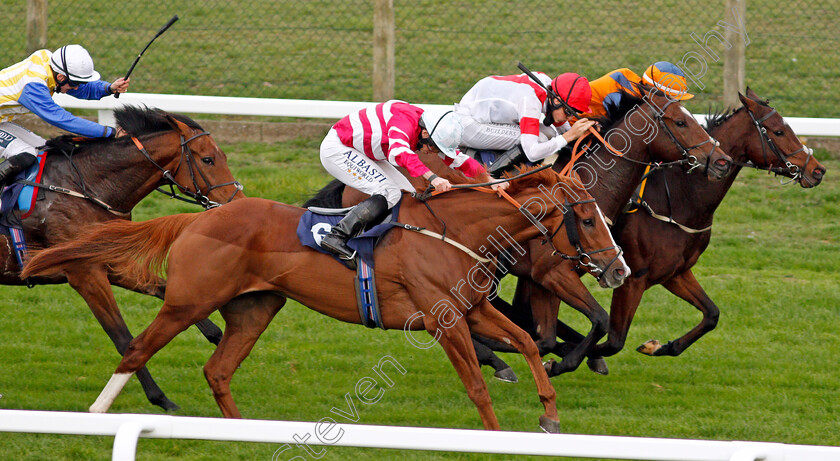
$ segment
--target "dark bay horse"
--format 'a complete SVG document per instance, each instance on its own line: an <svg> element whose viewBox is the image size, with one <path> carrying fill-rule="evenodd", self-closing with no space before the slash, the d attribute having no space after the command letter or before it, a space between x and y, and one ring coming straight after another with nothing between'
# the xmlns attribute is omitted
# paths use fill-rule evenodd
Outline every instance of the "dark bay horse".
<svg viewBox="0 0 840 461"><path fill-rule="evenodd" d="M611 119L602 121L604 138L623 152L622 157L615 154L601 140L596 140L577 163L574 170L610 221L614 222L629 199L648 165L654 162L668 162L675 174L685 175L683 168L700 169L705 174L697 176L699 181L716 180L723 177L728 170L730 159L696 121L693 116L678 103L643 85L640 90L644 98L626 94L620 106L611 111ZM548 296L537 299L544 304L533 309L529 307L511 309L504 301L497 297L492 300L492 304L529 331L536 340L541 354L562 352L565 360L556 367L563 372L576 369L584 359L588 350L607 332L609 316L579 279L574 262L558 260L539 240L526 245L527 251L506 271L520 278L532 282ZM585 315L592 325L584 339L572 345L557 345L555 327L559 304L557 296ZM508 379L512 372L490 350L514 352L510 346L476 337L475 347L483 364L497 365L499 379ZM344 190L332 183L318 199L322 199L331 192L343 192L342 206L358 203L364 196L351 189ZM435 168L436 174L444 176L446 168ZM555 162L555 170L560 171L564 165ZM602 287L614 287L618 285L601 283ZM527 290L532 286L521 284L521 290Z"/></svg>
<svg viewBox="0 0 840 461"><path fill-rule="evenodd" d="M633 273L612 295L608 339L589 352L594 356L610 356L622 349L634 315L646 290L659 284L697 308L703 315L701 322L685 335L664 345L652 339L638 348L640 352L650 355L678 355L717 324L719 310L697 281L691 270L709 243L714 212L720 204L743 166L771 171L795 179L804 188L818 186L826 170L802 144L780 115L750 89L745 96L741 95L742 108L708 119L708 130L732 157L736 166L723 182L712 183L671 170L657 172L648 178L642 199L658 219L643 209L619 216L612 231L622 248ZM533 309L539 312L558 302L552 293L535 284L518 287L511 310ZM558 320L558 331L561 338L573 343L581 341L583 337ZM508 367L496 357L491 364L504 370ZM544 319L549 316L535 313L535 318ZM556 375L558 370L552 366L549 375ZM662 220L671 219L686 228ZM527 329L530 325L514 322Z"/></svg>
<svg viewBox="0 0 840 461"><path fill-rule="evenodd" d="M203 213L167 216L140 223L108 222L75 240L39 253L29 262L23 275L54 274L105 263L133 281L152 279L165 261L168 284L162 309L149 327L132 341L114 375L90 410L105 413L129 378L178 333L218 309L226 321L223 339L205 366L205 375L224 417L241 417L228 387L233 373L289 297L323 314L348 323L361 323L353 282L354 273L331 257L301 245L296 235L296 226L305 209L256 198L246 198ZM559 431L554 389L547 378L532 339L492 307L485 296L492 290L492 273L476 271L481 264L461 249L435 238L397 228L386 235L375 252L375 269L383 324L388 329L427 330L444 349L479 412L484 428L498 430L499 426L470 339L470 332L513 345L528 360L545 411L539 422L549 432ZM503 231L509 244L518 245L544 234L549 246L567 254L576 252L567 232L557 232L568 218L563 210L572 210L582 245L602 248L611 245L612 238L595 202L569 178L562 178L548 168L512 182L508 192L515 204L472 189L454 190L422 203L404 195L398 221L441 233L445 222L448 237L485 256L498 256L501 251L487 242ZM605 265L617 257L617 249L591 256L594 264ZM529 204L528 210L538 219L524 216L517 204ZM579 202L576 206L566 207L555 203ZM454 287L461 293L456 297L449 291Z"/></svg>
<svg viewBox="0 0 840 461"><path fill-rule="evenodd" d="M108 139L75 140L67 135L48 141L49 152L41 183L85 194L89 199L43 190L44 199L38 201L31 215L21 221L27 245L33 249L48 248L65 241L72 240L84 229L101 222L129 219L132 208L159 186L172 185L206 205L221 203L244 196L228 167L226 157L211 136L189 117L153 109L128 106L114 111L118 123L130 136ZM111 288L112 284L162 298L164 289L160 280L142 287L111 273L102 265L69 271L61 276L22 278L8 235L2 235L5 244L0 245L0 284L9 285L69 283L84 299L121 354L125 351L132 337L121 315ZM144 368L137 374L149 400L167 410L178 408L167 398ZM132 139L133 135L144 148L144 154Z"/></svg>
<svg viewBox="0 0 840 461"><path fill-rule="evenodd" d="M820 184L826 170L801 143L795 133L779 114L749 88L746 96L739 95L743 105L734 112L711 118L707 123L709 132L722 143L722 147L732 156L736 166L723 182L714 184L698 181L694 178L675 175L668 171L650 176L643 199L657 215L668 215L676 222L697 230L711 226L715 212L743 166L767 170L795 179L804 189ZM605 356L612 355L622 349L633 317L644 292L651 287L659 284L696 308L704 315L699 324L684 335L663 345L653 339L636 349L643 353L656 356L677 356L707 332L715 328L720 310L705 292L691 270L710 242L711 228L700 232L686 231L673 224L654 218L650 213L640 210L634 213L623 214L612 230L627 252L628 260L637 276L615 291L612 298L610 325L607 341L594 349L594 353Z"/></svg>

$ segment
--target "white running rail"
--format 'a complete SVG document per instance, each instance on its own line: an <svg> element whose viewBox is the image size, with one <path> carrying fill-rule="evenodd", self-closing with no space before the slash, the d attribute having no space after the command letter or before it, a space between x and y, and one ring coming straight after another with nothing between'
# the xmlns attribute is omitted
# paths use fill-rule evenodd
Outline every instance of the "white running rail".
<svg viewBox="0 0 840 461"><path fill-rule="evenodd" d="M172 112L189 113L289 117L339 119L350 113L375 104L371 102L361 102L228 97L157 94L135 93L123 93L119 99L108 97L97 101L81 100L62 94L54 94L55 101L64 108L91 109L98 110L99 122L105 125L114 125L113 109L126 105L137 105L142 104ZM786 117L785 119L798 136L825 136L840 137L840 119ZM444 109L452 106L417 104L424 109ZM694 115L700 123L705 123L705 115Z"/></svg>
<svg viewBox="0 0 840 461"><path fill-rule="evenodd" d="M840 458L840 447L830 447L757 442L690 440L653 438L510 432L496 432L472 430L337 424L305 422L256 420L234 420L214 418L134 414L101 414L16 410L0 410L0 432L109 436L114 436L113 461L134 461L138 437L272 443L277 444L274 459L288 459L304 453L298 444L329 447L360 447L414 450L594 458L663 461L836 461ZM289 451L282 450L284 444L289 444ZM325 448L307 447L320 452Z"/></svg>

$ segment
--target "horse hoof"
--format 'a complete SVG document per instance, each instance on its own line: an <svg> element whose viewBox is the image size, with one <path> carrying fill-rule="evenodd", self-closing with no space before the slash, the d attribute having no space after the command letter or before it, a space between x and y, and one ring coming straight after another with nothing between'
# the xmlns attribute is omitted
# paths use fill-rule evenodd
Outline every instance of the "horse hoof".
<svg viewBox="0 0 840 461"><path fill-rule="evenodd" d="M540 427L544 432L552 434L560 434L560 428L559 421L555 421L550 419L545 415L541 415L539 419L540 423Z"/></svg>
<svg viewBox="0 0 840 461"><path fill-rule="evenodd" d="M661 343L658 340L652 339L646 342L640 346L635 350L646 355L653 356L656 351L662 347Z"/></svg>
<svg viewBox="0 0 840 461"><path fill-rule="evenodd" d="M603 357L598 357L596 358L590 358L587 360L587 364L590 370L595 373L605 376L609 374L609 370L607 365Z"/></svg>
<svg viewBox="0 0 840 461"><path fill-rule="evenodd" d="M151 402L155 405L159 406L167 412L175 412L180 410L180 406L179 406L164 396L162 399Z"/></svg>
<svg viewBox="0 0 840 461"><path fill-rule="evenodd" d="M514 372L513 372L512 368L509 367L504 369L499 370L494 373L494 377L499 380L504 382L511 383L518 383L518 379Z"/></svg>
<svg viewBox="0 0 840 461"><path fill-rule="evenodd" d="M549 378L557 376L566 372L562 368L560 363L557 362L553 359L543 363L543 365Z"/></svg>

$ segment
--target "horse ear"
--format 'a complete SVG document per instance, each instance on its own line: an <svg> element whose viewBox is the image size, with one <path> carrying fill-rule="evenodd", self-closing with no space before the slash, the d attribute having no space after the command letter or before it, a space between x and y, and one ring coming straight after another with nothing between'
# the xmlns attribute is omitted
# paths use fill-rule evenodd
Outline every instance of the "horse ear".
<svg viewBox="0 0 840 461"><path fill-rule="evenodd" d="M746 87L746 96L757 101L761 101L761 97L755 93L750 87Z"/></svg>
<svg viewBox="0 0 840 461"><path fill-rule="evenodd" d="M747 106L749 99L750 98L745 97L739 90L738 95L740 100L744 106Z"/></svg>
<svg viewBox="0 0 840 461"><path fill-rule="evenodd" d="M190 132L190 128L185 124L179 121L170 115L166 113L166 120L172 127L175 131L185 135Z"/></svg>

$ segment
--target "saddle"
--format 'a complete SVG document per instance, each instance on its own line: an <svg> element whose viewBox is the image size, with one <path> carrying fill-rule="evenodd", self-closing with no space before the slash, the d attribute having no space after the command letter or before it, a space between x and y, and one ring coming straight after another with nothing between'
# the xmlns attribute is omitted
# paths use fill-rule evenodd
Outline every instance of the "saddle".
<svg viewBox="0 0 840 461"><path fill-rule="evenodd" d="M0 195L0 228L10 236L16 259L19 267L23 267L23 263L27 258L27 248L22 227L22 220L30 215L39 196L39 190L36 184L40 182L44 167L47 152L42 151L37 155L38 161L15 177L15 182L5 187ZM17 181L24 181L28 184L21 183ZM27 286L33 286L27 282Z"/></svg>
<svg viewBox="0 0 840 461"><path fill-rule="evenodd" d="M383 328L376 292L374 272L374 261L373 252L375 247L386 233L395 226L399 210L399 202L383 220L377 223L373 223L359 235L348 240L348 246L357 252L355 261L346 261L320 247L320 242L330 231L332 226L337 224L353 207L339 209L311 207L304 213L299 222L296 232L301 244L323 253L330 255L350 269L356 269L354 281L357 297L357 303L363 324L369 328Z"/></svg>

